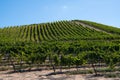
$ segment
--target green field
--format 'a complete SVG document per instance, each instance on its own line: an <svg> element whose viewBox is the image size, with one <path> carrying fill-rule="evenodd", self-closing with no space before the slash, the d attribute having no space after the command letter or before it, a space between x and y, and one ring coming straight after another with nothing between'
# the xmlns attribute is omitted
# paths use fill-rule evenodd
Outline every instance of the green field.
<svg viewBox="0 0 120 80"><path fill-rule="evenodd" d="M107 70L109 71L107 72L114 72L117 70L119 73L120 57L120 29L115 27L110 26L94 22L81 20L72 20L70 21L59 21L47 23L33 24L28 25L14 26L2 28L0 30L0 61L1 65L0 69L3 70L13 69L15 71L22 71L27 70L31 71L33 68L37 67L37 69L46 66L53 69L54 71L59 68L61 72L63 68L69 68L73 67L77 69L77 70L81 67L90 67L90 71L92 68L95 75L102 74ZM11 66L13 67L11 69L10 65ZM105 68L105 70L102 69Z"/></svg>

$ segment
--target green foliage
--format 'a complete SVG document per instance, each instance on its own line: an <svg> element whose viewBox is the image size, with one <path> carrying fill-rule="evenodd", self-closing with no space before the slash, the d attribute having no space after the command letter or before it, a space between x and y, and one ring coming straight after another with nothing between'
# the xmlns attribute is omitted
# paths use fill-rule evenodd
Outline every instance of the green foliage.
<svg viewBox="0 0 120 80"><path fill-rule="evenodd" d="M53 58L55 65L59 65L60 64L60 60L59 56L55 54L53 57Z"/></svg>
<svg viewBox="0 0 120 80"><path fill-rule="evenodd" d="M120 32L119 29L96 23L87 21L77 21L89 25L93 26L95 28L103 30L104 32L99 31L86 27L83 26L79 24L75 23L75 19L74 21L60 21L56 22L48 23L35 24L11 27L0 29L0 61L3 57L4 58L9 60L15 71L15 66L18 65L22 68L24 64L28 66L28 64L30 68L34 65L40 65L47 62L48 64L46 65L52 66L54 70L54 72L56 67L61 66L61 70L63 65L63 67L68 66L69 68L76 65L77 69L79 66L91 64L94 66L91 67L95 67L93 64L96 64L100 62L104 63L112 69L118 64L119 64L120 58L120 52L119 54L120 48L120 43L119 36Z"/></svg>
<svg viewBox="0 0 120 80"><path fill-rule="evenodd" d="M77 65L77 66L86 64L87 62L85 58L86 54L84 53L79 53L78 55L74 57L74 64Z"/></svg>
<svg viewBox="0 0 120 80"><path fill-rule="evenodd" d="M105 31L111 33L120 35L120 29L119 28L115 28L115 27L102 24L94 22L82 20L77 20L79 21L94 27Z"/></svg>
<svg viewBox="0 0 120 80"><path fill-rule="evenodd" d="M2 59L3 58L3 54L0 54L0 63Z"/></svg>
<svg viewBox="0 0 120 80"><path fill-rule="evenodd" d="M114 39L112 38L116 35L110 35L106 33L101 32L85 27L82 26L77 24L73 23L75 21L59 21L57 22L41 24L35 24L19 26L11 27L4 28L0 30L0 35L1 33L0 37L1 39L0 41L5 42L9 42L7 41L11 42L24 41L30 42L30 41L34 42L49 41L54 41L52 40L56 41L60 40L64 41L69 40L94 40L98 39L96 40L103 39ZM114 33L119 33L119 29L113 28L111 29L109 29L114 31ZM89 24L92 24L94 26L95 23L91 22L84 21L80 21L87 24L91 23ZM101 25L96 23L95 27L97 25L101 27ZM106 29L104 30L107 30L106 26L102 25L104 29L105 27ZM108 27L108 29L110 28L112 27ZM112 31L107 31L110 32Z"/></svg>
<svg viewBox="0 0 120 80"><path fill-rule="evenodd" d="M120 55L117 53L106 53L109 55L104 55L103 58L105 62L109 67L109 68L113 70L119 61L120 59Z"/></svg>

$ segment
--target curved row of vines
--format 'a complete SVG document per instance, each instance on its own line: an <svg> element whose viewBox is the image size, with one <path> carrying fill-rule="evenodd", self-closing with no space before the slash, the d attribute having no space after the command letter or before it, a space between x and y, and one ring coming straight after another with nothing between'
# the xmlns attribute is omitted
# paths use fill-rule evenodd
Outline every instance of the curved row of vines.
<svg viewBox="0 0 120 80"><path fill-rule="evenodd" d="M28 25L13 27L9 27L1 29L0 28L0 32L1 36L0 34L1 41L28 41L28 42L30 41L35 42L48 41L52 41L56 40L54 41L63 40L89 40L93 39L91 40L110 39L115 39L116 37L115 35L112 35L101 32L87 28L88 27L84 27L80 25L78 25L69 21L60 21L51 23L36 24ZM118 39L119 37L117 35Z"/></svg>

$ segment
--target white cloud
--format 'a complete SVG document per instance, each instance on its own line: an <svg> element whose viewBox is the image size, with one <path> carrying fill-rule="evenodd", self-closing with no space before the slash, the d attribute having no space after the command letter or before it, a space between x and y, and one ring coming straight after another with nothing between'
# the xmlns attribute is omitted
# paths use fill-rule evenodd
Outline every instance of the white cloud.
<svg viewBox="0 0 120 80"><path fill-rule="evenodd" d="M69 7L65 5L61 7L64 9L67 9Z"/></svg>

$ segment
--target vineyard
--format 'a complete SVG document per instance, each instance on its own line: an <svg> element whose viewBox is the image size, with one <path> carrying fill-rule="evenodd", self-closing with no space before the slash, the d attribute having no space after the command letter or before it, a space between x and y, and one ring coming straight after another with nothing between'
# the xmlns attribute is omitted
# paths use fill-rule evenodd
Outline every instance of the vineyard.
<svg viewBox="0 0 120 80"><path fill-rule="evenodd" d="M70 21L59 21L48 23L33 24L29 25L16 26L1 28L0 31L0 70L12 70L15 72L30 71L36 68L37 69L42 69L45 67L50 68L48 69L53 69L53 72L56 73L56 69L60 69L61 73L63 68L64 69L76 68L76 72L73 73L77 73L90 74L94 73L96 75L100 75L98 74L105 76L105 75L117 77L120 77L120 39L120 29L118 28L113 27L93 22L80 20L72 20ZM87 26L83 26L82 24L89 25ZM80 68L83 68L82 73L80 69ZM85 69L85 68L89 68L90 69ZM88 27L90 26L91 28Z"/></svg>
<svg viewBox="0 0 120 80"><path fill-rule="evenodd" d="M95 39L93 40L102 39L108 39L119 38L119 37L112 34L108 34L94 30L95 29L90 29L86 27L84 27L81 25L75 24L73 20L73 22L71 21L57 21L59 22L48 23L36 24L20 26L11 27L7 27L0 30L0 33L1 41L8 41L6 42L10 41L15 42L20 41L35 42L39 42L37 43L44 41L64 41L68 40L66 41L73 40L88 40Z"/></svg>

